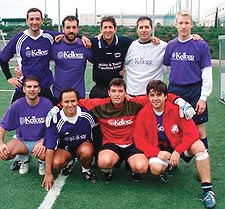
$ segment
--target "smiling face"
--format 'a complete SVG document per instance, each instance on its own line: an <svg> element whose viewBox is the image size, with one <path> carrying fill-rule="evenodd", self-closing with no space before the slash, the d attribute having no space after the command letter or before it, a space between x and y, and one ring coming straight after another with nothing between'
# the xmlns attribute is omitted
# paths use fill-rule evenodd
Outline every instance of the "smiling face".
<svg viewBox="0 0 225 209"><path fill-rule="evenodd" d="M105 40L108 45L110 45L112 42L114 38L115 33L117 32L117 28L114 26L112 22L108 21L104 21L102 24L101 29L100 28L101 32L102 36L103 34L103 39Z"/></svg>
<svg viewBox="0 0 225 209"><path fill-rule="evenodd" d="M77 114L77 110L78 100L77 96L74 91L70 91L68 92L64 92L62 95L61 104L63 107L64 112L66 116L71 117L75 116Z"/></svg>
<svg viewBox="0 0 225 209"><path fill-rule="evenodd" d="M156 111L160 112L164 110L165 102L167 98L167 96L165 96L163 92L158 92L153 89L150 89L149 96L149 100L153 107Z"/></svg>
<svg viewBox="0 0 225 209"><path fill-rule="evenodd" d="M38 11L33 11L28 13L26 22L29 28L29 33L34 36L36 36L40 34L40 29L43 23L43 20L40 12Z"/></svg>

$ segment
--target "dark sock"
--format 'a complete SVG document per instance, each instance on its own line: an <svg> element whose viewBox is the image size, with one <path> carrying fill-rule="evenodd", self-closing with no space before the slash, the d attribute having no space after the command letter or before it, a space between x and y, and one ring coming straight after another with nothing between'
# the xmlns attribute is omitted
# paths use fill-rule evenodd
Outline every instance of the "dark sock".
<svg viewBox="0 0 225 209"><path fill-rule="evenodd" d="M207 182L203 182L201 185L201 189L202 188L204 193L210 191L211 191L213 186L212 187L212 183Z"/></svg>

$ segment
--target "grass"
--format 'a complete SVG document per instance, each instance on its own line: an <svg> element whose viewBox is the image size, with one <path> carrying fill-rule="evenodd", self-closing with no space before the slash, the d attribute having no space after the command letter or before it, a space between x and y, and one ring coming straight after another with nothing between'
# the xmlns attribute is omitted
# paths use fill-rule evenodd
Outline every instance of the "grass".
<svg viewBox="0 0 225 209"><path fill-rule="evenodd" d="M179 169L173 172L169 179L169 183L162 183L155 179L148 173L144 177L138 184L131 181L129 173L125 171L123 164L121 168L116 169L113 181L109 184L105 184L101 179L101 174L98 168L94 169L98 177L98 182L94 185L84 181L81 176L80 165L76 164L75 169L71 176L67 179L62 191L54 205L53 209L82 209L115 209L119 208L123 209L127 208L132 209L140 208L141 209L176 209L190 209L194 208L199 209L205 208L200 200L202 191L199 184L196 180L194 161L188 164L186 164L181 161L181 165ZM0 161L1 183L0 191L1 197L0 209L12 208L23 209L33 209L38 207L44 199L46 192L41 186L42 177L37 174L37 159L32 159L30 171L27 175L22 176L15 172L9 171L9 166L11 162L7 161ZM209 121L207 124L207 131L210 144L210 149L212 169L212 178L217 199L218 204L216 208L221 209L225 208L224 166L225 146L224 140L225 130L224 126L225 106L218 101L219 89L218 85L219 77L218 68L214 68L214 89L208 101L209 109ZM11 100L11 92L6 92L0 91L0 116L2 117ZM91 69L87 68L86 81L87 90L88 92L93 84L91 80ZM11 89L3 77L1 72L0 77L0 89ZM8 139L12 134L11 133L7 135Z"/></svg>

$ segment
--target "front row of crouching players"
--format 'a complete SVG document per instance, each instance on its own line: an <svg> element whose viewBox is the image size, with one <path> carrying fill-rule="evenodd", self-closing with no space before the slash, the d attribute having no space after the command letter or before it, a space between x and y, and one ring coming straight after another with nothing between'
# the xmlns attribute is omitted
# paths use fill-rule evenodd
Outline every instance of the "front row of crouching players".
<svg viewBox="0 0 225 209"><path fill-rule="evenodd" d="M185 162L189 162L194 155L196 159L196 168L201 180L201 186L203 190L203 201L206 208L214 208L216 205L215 195L212 191L212 187L210 169L210 160L208 152L203 143L199 138L198 131L193 121L194 120L187 120L184 118L180 118L178 106L173 104L168 101L167 86L159 80L150 82L147 86L147 94L149 98L149 102L138 114L134 131L134 137L135 145L141 150L142 150L149 160L149 164L150 172L154 175L160 175L164 173L169 165L173 167L178 166L181 157Z"/></svg>
<svg viewBox="0 0 225 209"><path fill-rule="evenodd" d="M79 105L84 107L93 113L98 120L100 126L103 134L103 139L102 146L99 152L98 157L98 164L99 168L103 171L103 179L108 183L112 178L113 172L113 168L119 163L124 159L131 170L131 177L136 181L142 177L138 174L146 173L148 169L148 160L142 151L136 148L134 144L133 137L133 132L135 124L136 115L140 110L148 101L148 96L142 96L129 99L126 99L126 86L125 81L119 78L116 78L111 81L109 85L108 92L109 97L104 99L83 99L79 100ZM48 126L50 125L49 121L49 117L53 117L53 121L57 121L59 119L54 117L56 116L57 108L53 108L48 116L46 120ZM189 115L193 114L194 110L190 105L186 105L185 114ZM173 95L169 96L171 102L173 102L176 97Z"/></svg>

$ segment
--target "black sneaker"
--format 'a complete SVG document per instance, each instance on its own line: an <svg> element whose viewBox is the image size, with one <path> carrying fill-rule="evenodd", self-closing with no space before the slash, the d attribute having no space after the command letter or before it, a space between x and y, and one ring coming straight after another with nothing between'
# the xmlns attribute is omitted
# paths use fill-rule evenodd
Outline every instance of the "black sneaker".
<svg viewBox="0 0 225 209"><path fill-rule="evenodd" d="M160 173L159 178L160 180L165 183L169 182L167 173L166 172L161 174Z"/></svg>
<svg viewBox="0 0 225 209"><path fill-rule="evenodd" d="M143 177L139 174L132 172L131 173L131 178L132 178L134 182L139 182L142 178Z"/></svg>
<svg viewBox="0 0 225 209"><path fill-rule="evenodd" d="M20 169L21 161L15 161L11 164L10 169L12 171L16 171Z"/></svg>
<svg viewBox="0 0 225 209"><path fill-rule="evenodd" d="M88 181L92 183L96 183L97 182L97 178L95 174L94 174L92 170L86 172L82 172L83 178Z"/></svg>
<svg viewBox="0 0 225 209"><path fill-rule="evenodd" d="M113 173L112 172L108 172L108 173L103 172L103 181L106 183L110 183L112 179L113 175Z"/></svg>
<svg viewBox="0 0 225 209"><path fill-rule="evenodd" d="M66 176L70 175L73 170L75 164L77 160L75 159L71 159L73 160L70 160L66 166L61 170L61 175Z"/></svg>

